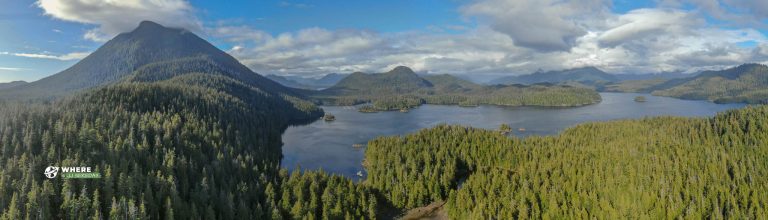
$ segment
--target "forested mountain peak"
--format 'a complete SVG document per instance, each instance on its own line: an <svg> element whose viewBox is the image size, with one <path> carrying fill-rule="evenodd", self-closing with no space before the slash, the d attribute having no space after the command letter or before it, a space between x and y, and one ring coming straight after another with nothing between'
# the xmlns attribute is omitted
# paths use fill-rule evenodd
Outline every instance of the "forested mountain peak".
<svg viewBox="0 0 768 220"><path fill-rule="evenodd" d="M432 87L432 84L428 81L420 77L408 67L399 66L389 71L384 73L365 74L367 73L356 72L344 78L338 83L330 88L325 90L325 92L335 94L335 93L358 92L374 92L371 94L378 94L385 91L388 95L393 93L397 94L411 92L419 89Z"/></svg>
<svg viewBox="0 0 768 220"><path fill-rule="evenodd" d="M128 75L149 64L192 58L205 58L233 75L250 74L257 78L263 79L263 77L256 75L234 58L209 43L193 33L183 29L166 27L150 21L143 21L137 28L130 32L120 34L68 69L37 81L0 93L0 98L8 99L19 98L45 98L59 96L89 88L117 82ZM264 84L274 84L269 81ZM269 86L280 86L275 84Z"/></svg>

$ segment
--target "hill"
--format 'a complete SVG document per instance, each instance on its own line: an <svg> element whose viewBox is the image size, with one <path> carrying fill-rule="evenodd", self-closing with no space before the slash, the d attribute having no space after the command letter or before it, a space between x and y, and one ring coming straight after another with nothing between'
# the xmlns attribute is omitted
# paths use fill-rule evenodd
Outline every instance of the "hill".
<svg viewBox="0 0 768 220"><path fill-rule="evenodd" d="M0 90L5 89L16 87L18 86L27 84L29 82L23 81L11 81L13 82L1 83L0 84Z"/></svg>
<svg viewBox="0 0 768 220"><path fill-rule="evenodd" d="M378 110L394 110L413 107L423 104L454 104L472 106L484 104L515 106L531 105L542 106L577 106L595 103L600 101L599 94L590 89L567 86L538 84L529 86L515 85L510 86L502 85L487 86L481 85L449 75L429 75L422 77L414 73L409 67L399 66L390 71L383 73L368 74L359 72L351 74L332 87L319 91L312 91L305 94L317 99L324 104L347 105L366 103L372 103L374 108Z"/></svg>
<svg viewBox="0 0 768 220"><path fill-rule="evenodd" d="M719 71L704 71L694 77L670 81L662 85L652 89L652 94L662 96L668 96L686 99L690 99L709 100L721 103L737 102L754 103L768 103L768 66L760 64L744 64L739 66Z"/></svg>
<svg viewBox="0 0 768 220"><path fill-rule="evenodd" d="M609 82L620 81L615 75L606 73L599 69L594 67L581 67L583 68L578 68L562 70L542 72L536 72L531 74L515 76L506 76L490 82L496 84L524 84L547 83L552 83L559 84L557 83L576 82L590 84L605 82Z"/></svg>

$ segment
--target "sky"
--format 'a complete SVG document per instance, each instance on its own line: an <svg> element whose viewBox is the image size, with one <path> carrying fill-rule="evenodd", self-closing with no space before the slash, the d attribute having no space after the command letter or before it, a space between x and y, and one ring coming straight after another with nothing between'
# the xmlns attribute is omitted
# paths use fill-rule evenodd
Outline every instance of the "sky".
<svg viewBox="0 0 768 220"><path fill-rule="evenodd" d="M0 0L0 78L0 82L19 80L34 81L66 69L92 52L105 42L120 33L131 31L143 20L151 20L166 26L185 28L208 40L260 74L318 76L330 73L367 72L383 72L396 66L404 65L422 73L443 73L473 76L496 76L525 74L540 70L554 70L590 66L594 66L608 72L641 74L678 71L689 72L712 69L721 69L744 63L768 63L768 1L740 0L428 0L351 1L337 0L237 0L215 1L188 0Z"/></svg>

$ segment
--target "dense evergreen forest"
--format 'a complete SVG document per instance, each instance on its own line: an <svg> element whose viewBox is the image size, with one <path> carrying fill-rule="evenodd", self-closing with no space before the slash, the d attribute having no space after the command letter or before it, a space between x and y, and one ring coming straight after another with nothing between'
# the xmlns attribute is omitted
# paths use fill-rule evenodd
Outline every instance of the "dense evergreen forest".
<svg viewBox="0 0 768 220"><path fill-rule="evenodd" d="M565 219L569 218L628 219L632 218L653 219L683 218L688 219L759 219L768 216L768 179L764 178L768 170L768 107L762 106L724 112L712 118L695 118L663 117L582 124L567 130L557 136L518 138L510 138L496 131L444 125L399 137L384 137L373 140L368 144L365 162L369 175L366 183L379 190L395 207L412 208L443 200L449 216L456 219Z"/></svg>
<svg viewBox="0 0 768 220"><path fill-rule="evenodd" d="M355 184L348 179L319 172L291 173L279 169L281 131L290 123L300 123L317 117L323 113L311 103L272 97L233 79L202 74L189 74L156 83L124 83L94 90L63 101L46 104L2 104L0 122L0 162L6 169L0 170L0 219L299 219L305 217L312 219L345 219L375 218L377 199L367 186ZM104 177L95 180L61 179L47 179L41 172L49 165L68 166L91 166ZM222 92L222 88L229 88L230 92Z"/></svg>
<svg viewBox="0 0 768 220"><path fill-rule="evenodd" d="M366 103L370 103L374 109L382 111L410 108L425 104L464 105L471 106L482 104L513 106L579 106L597 103L601 100L600 95L592 89L560 85L545 84L525 85L502 85L488 86L476 84L450 75L438 75L418 76L409 68L401 66L385 73L368 74L362 73L353 73L332 87L321 91L305 91L306 95L319 100L322 104L335 105L352 105Z"/></svg>

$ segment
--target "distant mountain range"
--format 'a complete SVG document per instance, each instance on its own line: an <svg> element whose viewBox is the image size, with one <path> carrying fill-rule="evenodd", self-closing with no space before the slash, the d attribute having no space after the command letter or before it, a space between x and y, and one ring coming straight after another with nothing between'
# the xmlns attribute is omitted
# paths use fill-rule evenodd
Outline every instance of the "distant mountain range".
<svg viewBox="0 0 768 220"><path fill-rule="evenodd" d="M379 110L388 110L412 107L423 103L436 104L449 104L470 105L487 104L517 106L526 105L551 106L574 106L590 104L601 101L599 95L592 89L567 86L537 84L529 86L517 85L499 85L489 86L477 84L451 75L425 75L419 76L408 67L400 66L384 73L375 73L371 74L359 72L351 74L330 88L318 91L308 91L307 95L318 99L325 104L349 105L370 102Z"/></svg>
<svg viewBox="0 0 768 220"><path fill-rule="evenodd" d="M631 80L608 84L603 87L603 91L614 92L630 92L651 93L654 95L675 97L685 99L708 100L720 103L742 102L745 103L768 103L768 67L761 64L744 64L739 66L717 71L705 71L695 74L691 74L684 78L639 80Z"/></svg>
<svg viewBox="0 0 768 220"><path fill-rule="evenodd" d="M581 67L583 68L578 68L562 70L542 72L537 72L530 74L515 76L508 76L500 78L490 82L493 84L524 84L547 83L556 83L574 82L587 83L610 82L619 81L619 78L615 75L606 73L599 69L594 67Z"/></svg>
<svg viewBox="0 0 768 220"><path fill-rule="evenodd" d="M27 84L27 82L25 81L11 81L13 82L1 83L0 84L0 90L5 89L7 89Z"/></svg>
<svg viewBox="0 0 768 220"><path fill-rule="evenodd" d="M340 81L344 78L350 74L330 73L320 78L316 78L295 76L282 76L271 74L265 76L268 78L285 86L294 88L307 89L321 89L328 88L334 85Z"/></svg>
<svg viewBox="0 0 768 220"><path fill-rule="evenodd" d="M670 80L650 87L651 93L655 95L676 97L686 99L692 99L709 100L720 103L742 102L747 103L768 103L768 66L761 64L744 64L739 66L719 71L704 71L694 77Z"/></svg>
<svg viewBox="0 0 768 220"><path fill-rule="evenodd" d="M583 67L570 69L547 71L546 72L540 71L530 74L514 76L507 76L498 78L487 83L492 84L526 84L543 83L566 84L570 85L599 86L605 84L630 80L647 80L683 78L692 76L695 74L688 74L680 72L669 72L642 74L613 74L605 72L595 67Z"/></svg>

